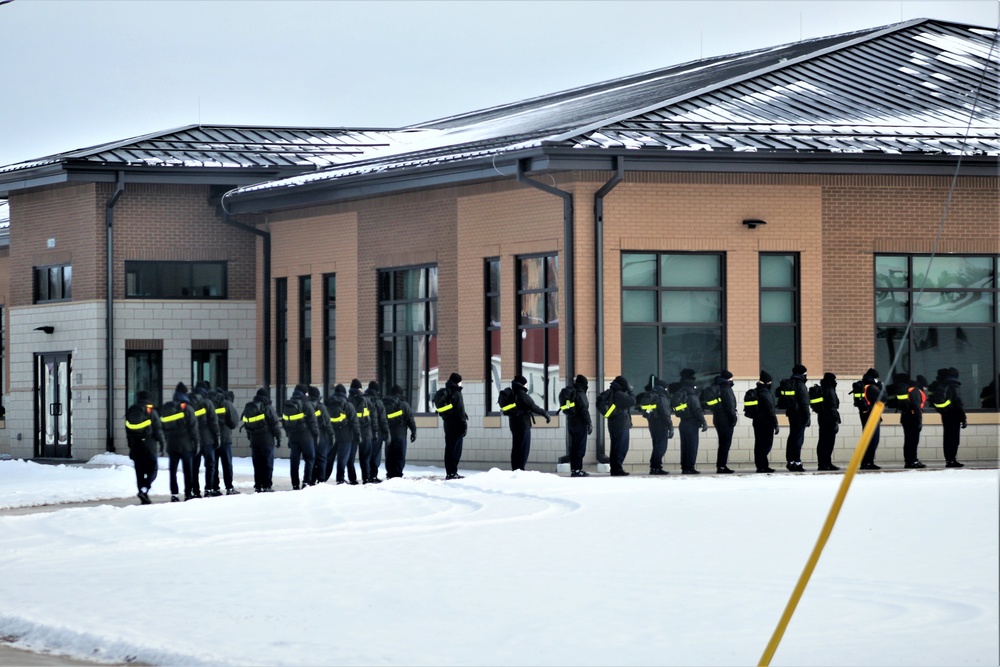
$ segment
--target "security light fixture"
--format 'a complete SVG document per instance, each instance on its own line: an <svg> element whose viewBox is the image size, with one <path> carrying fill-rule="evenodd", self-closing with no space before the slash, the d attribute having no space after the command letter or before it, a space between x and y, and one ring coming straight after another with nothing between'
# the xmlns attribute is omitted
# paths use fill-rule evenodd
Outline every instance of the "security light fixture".
<svg viewBox="0 0 1000 667"><path fill-rule="evenodd" d="M759 225L763 225L767 224L766 221L758 219L743 219L742 224L746 225L750 229L755 229Z"/></svg>
<svg viewBox="0 0 1000 667"><path fill-rule="evenodd" d="M48 325L37 327L33 330L37 331L41 331L46 334L50 334L54 333L54 326Z"/></svg>

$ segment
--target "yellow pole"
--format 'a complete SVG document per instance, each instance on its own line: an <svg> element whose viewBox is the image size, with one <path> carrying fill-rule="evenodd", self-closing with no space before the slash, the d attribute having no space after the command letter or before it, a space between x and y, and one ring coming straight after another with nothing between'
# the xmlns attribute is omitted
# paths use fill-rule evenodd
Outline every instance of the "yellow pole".
<svg viewBox="0 0 1000 667"><path fill-rule="evenodd" d="M778 647L789 622L806 587L832 531L854 476L856 473L873 434L879 423L885 404L880 401L873 406L864 429L843 477L841 484L813 550L800 576L776 628L759 662L759 667L767 667Z"/></svg>

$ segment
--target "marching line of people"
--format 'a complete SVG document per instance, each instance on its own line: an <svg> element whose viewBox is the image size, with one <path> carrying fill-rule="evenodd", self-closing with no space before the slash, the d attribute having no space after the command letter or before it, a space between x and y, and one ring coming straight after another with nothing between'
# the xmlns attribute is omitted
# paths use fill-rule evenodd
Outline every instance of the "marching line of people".
<svg viewBox="0 0 1000 667"><path fill-rule="evenodd" d="M266 389L261 388L237 416L233 393L200 381L190 393L183 382L177 384L171 400L156 409L147 391L140 391L125 414L125 426L141 504L150 504L149 491L157 474L157 451L168 456L171 502L182 500L177 473L182 470L184 500L203 497L198 475L204 468L204 496L234 495L232 448L234 430L244 430L250 442L255 492L272 492L274 452L287 439L292 490L297 490L333 479L335 484L358 484L358 466L362 484L378 484L384 447L386 478L403 477L408 442L416 441L416 419L401 387L393 385L384 397L377 382L370 381L366 390L356 378L347 389L339 383L325 400L316 386L296 385L278 414ZM667 475L662 461L675 430L672 416L678 417L681 474L700 474L696 466L700 434L707 431L706 409L711 411L718 441L716 473L732 474L728 460L739 409L733 389L732 373L723 369L706 388L698 389L695 370L686 367L672 384L652 376L638 396L625 377L618 376L596 397L596 410L608 421L611 476L625 476L633 411L644 413L652 442L649 475ZM832 456L841 420L836 374L826 372L820 382L809 388L806 367L798 363L773 393L773 376L762 370L756 385L744 394L743 414L751 420L754 436L754 464L757 473L773 473L769 458L775 437L779 435L778 410L787 416L786 470L805 473L801 455L806 432L816 414L819 431L817 443L818 471L836 471ZM941 414L946 468L964 467L957 459L961 429L968 427L956 368L940 368L933 384L921 375L895 374L891 386L883 387L877 370L871 367L851 389L863 428L882 393L888 408L898 410L904 435L904 468L926 468L917 455L925 408L928 402ZM535 415L550 423L551 416L533 402L524 376L518 376L497 396L501 414L508 416L511 435L511 470L525 470L530 452L531 430ZM457 472L468 427L460 374L454 372L433 397L433 407L442 420L445 439L444 461L447 481L464 478ZM586 377L579 375L559 393L559 412L565 416L572 478L590 476L583 468L588 436L593 434ZM875 461L881 430L877 426L861 462L862 470L880 470Z"/></svg>

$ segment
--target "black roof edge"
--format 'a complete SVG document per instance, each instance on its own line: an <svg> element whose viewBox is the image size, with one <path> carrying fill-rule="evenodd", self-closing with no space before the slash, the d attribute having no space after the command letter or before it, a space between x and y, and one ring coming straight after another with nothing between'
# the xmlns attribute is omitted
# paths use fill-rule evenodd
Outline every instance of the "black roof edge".
<svg viewBox="0 0 1000 667"><path fill-rule="evenodd" d="M285 188L272 188L225 195L225 208L231 214L268 213L343 202L428 188L467 184L516 176L518 163L527 160L526 173L581 171L615 171L615 157L624 157L626 171L662 172L875 175L954 176L960 156L947 154L911 154L731 152L583 149L549 146L541 146L517 152L440 165L418 165L375 174L360 174L331 181L327 179ZM960 176L998 176L996 156L961 156Z"/></svg>

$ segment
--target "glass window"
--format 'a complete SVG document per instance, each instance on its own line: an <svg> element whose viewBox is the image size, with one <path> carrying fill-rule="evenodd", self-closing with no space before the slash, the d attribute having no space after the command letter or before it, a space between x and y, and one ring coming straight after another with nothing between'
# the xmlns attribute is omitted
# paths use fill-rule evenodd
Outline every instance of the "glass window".
<svg viewBox="0 0 1000 667"><path fill-rule="evenodd" d="M312 384L311 362L312 358L311 339L312 320L311 315L311 276L300 276L299 282L299 382L308 386Z"/></svg>
<svg viewBox="0 0 1000 667"><path fill-rule="evenodd" d="M127 298L184 299L227 299L226 262L141 261L125 261L125 285Z"/></svg>
<svg viewBox="0 0 1000 667"><path fill-rule="evenodd" d="M224 350L192 350L191 356L192 362L192 388L200 381L206 382L212 387L228 388L228 353Z"/></svg>
<svg viewBox="0 0 1000 667"><path fill-rule="evenodd" d="M715 253L626 253L622 255L623 286L622 297L622 373L634 384L641 386L651 374L670 380L678 378L681 368L694 368L700 377L714 375L724 367L724 294L723 255Z"/></svg>
<svg viewBox="0 0 1000 667"><path fill-rule="evenodd" d="M431 413L429 401L438 386L437 321L437 266L425 266L413 268L380 270L378 279L379 291L379 378L386 390L397 384L403 389L405 397L417 413Z"/></svg>
<svg viewBox="0 0 1000 667"><path fill-rule="evenodd" d="M995 390L1000 352L996 276L998 257L982 255L876 255L875 260L875 346L877 367L888 369L897 356L896 372L923 375L932 381L938 368L956 367L960 373L962 396L967 408L996 409ZM912 317L914 324L907 340L903 338L906 322Z"/></svg>
<svg viewBox="0 0 1000 667"><path fill-rule="evenodd" d="M500 296L500 260L496 258L490 258L485 261L485 339L486 364L485 403L487 413L498 411L495 402L501 387L501 319Z"/></svg>
<svg viewBox="0 0 1000 667"><path fill-rule="evenodd" d="M759 258L759 302L760 314L759 335L760 367L776 378L785 377L799 360L800 352L799 303L799 255L792 253L760 253Z"/></svg>
<svg viewBox="0 0 1000 667"><path fill-rule="evenodd" d="M56 266L38 267L33 268L34 296L34 303L56 301L66 301L72 299L72 268L69 264Z"/></svg>
<svg viewBox="0 0 1000 667"><path fill-rule="evenodd" d="M336 383L336 274L324 274L323 280L324 326L323 386L324 396L330 396Z"/></svg>
<svg viewBox="0 0 1000 667"><path fill-rule="evenodd" d="M522 375L528 380L527 390L537 404L545 410L555 410L559 369L558 255L554 254L518 258L517 310L518 314L517 357L517 374Z"/></svg>
<svg viewBox="0 0 1000 667"><path fill-rule="evenodd" d="M279 413L285 399L288 379L288 313L287 278L275 278L275 297L274 301L275 307L275 364L277 408Z"/></svg>
<svg viewBox="0 0 1000 667"><path fill-rule="evenodd" d="M135 404L137 394L141 391L146 391L150 393L153 405L158 406L163 403L162 388L163 384L162 373L162 350L125 350L126 374L126 407Z"/></svg>

